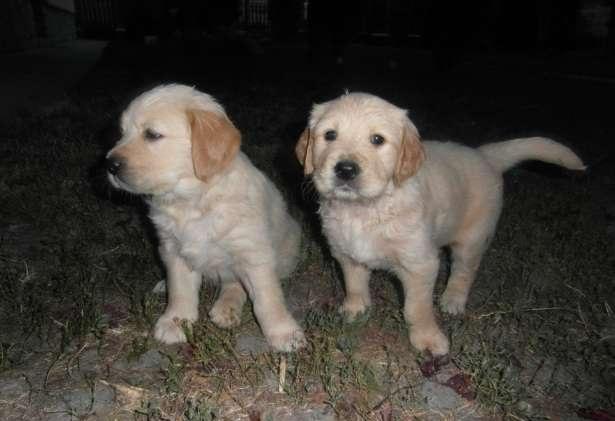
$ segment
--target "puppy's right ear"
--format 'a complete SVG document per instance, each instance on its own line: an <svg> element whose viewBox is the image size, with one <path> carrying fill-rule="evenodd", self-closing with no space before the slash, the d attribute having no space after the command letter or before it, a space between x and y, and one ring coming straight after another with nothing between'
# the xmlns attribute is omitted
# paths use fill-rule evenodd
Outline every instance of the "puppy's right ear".
<svg viewBox="0 0 615 421"><path fill-rule="evenodd" d="M304 174L307 175L311 174L314 170L313 161L313 155L312 151L313 143L313 138L311 134L311 130L307 127L302 133L296 145L295 150L296 155L299 161L304 167Z"/></svg>

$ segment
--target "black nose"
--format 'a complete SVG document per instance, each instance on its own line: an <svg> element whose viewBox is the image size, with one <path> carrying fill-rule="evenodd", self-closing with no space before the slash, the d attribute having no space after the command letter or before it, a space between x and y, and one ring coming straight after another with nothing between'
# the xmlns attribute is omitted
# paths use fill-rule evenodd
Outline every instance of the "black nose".
<svg viewBox="0 0 615 421"><path fill-rule="evenodd" d="M111 155L106 160L105 165L108 172L113 175L117 175L119 173L122 166L122 163L120 159Z"/></svg>
<svg viewBox="0 0 615 421"><path fill-rule="evenodd" d="M338 178L345 181L349 181L353 179L360 173L360 169L358 165L353 161L348 160L344 160L337 163L334 168L335 173Z"/></svg>

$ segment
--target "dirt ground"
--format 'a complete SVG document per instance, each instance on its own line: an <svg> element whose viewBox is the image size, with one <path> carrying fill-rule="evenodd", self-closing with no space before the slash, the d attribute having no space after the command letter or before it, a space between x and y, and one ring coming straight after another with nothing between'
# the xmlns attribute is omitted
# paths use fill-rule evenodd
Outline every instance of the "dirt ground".
<svg viewBox="0 0 615 421"><path fill-rule="evenodd" d="M2 124L0 148L2 175L0 187L0 419L35 419L338 420L541 419L615 419L615 173L613 101L615 90L615 62L600 51L557 53L464 53L443 69L427 51L368 45L348 45L341 62L325 54L309 54L306 46L270 44L231 38L186 46L173 43L145 47L128 43L110 42L98 63L68 89L65 96L40 110L33 106ZM505 177L505 207L496 236L484 259L464 317L438 316L453 344L449 361L433 361L415 352L409 345L395 278L377 271L370 282L375 303L368 317L349 325L335 312L343 297L341 276L320 233L316 198L294 158L293 148L313 103L333 98L346 90L375 93L406 109L425 139L453 140L470 145L528 135L549 136L570 146L590 165L586 174L575 174L544 164L529 163L512 170ZM240 327L227 332L216 328L202 317L183 346L163 347L150 337L151 327L164 308L165 297L153 289L165 277L155 252L155 238L140 199L111 191L98 164L117 137L117 117L134 94L161 82L185 82L217 97L244 135L243 150L281 189L305 230L301 262L293 275L283 283L289 306L306 330L309 345L299 353L282 355L269 350L247 305ZM202 290L202 315L210 307L217 289L211 284ZM444 251L435 301L444 288L448 265Z"/></svg>

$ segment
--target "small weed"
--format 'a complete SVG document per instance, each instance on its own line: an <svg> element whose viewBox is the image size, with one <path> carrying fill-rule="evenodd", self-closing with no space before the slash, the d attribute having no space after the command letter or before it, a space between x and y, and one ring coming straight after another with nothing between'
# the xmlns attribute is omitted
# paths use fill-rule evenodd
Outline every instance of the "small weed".
<svg viewBox="0 0 615 421"><path fill-rule="evenodd" d="M169 362L167 366L163 371L164 379L164 389L166 393L171 394L175 394L180 393L181 389L184 372L184 364L178 361L177 357L169 353L162 353L167 358Z"/></svg>
<svg viewBox="0 0 615 421"><path fill-rule="evenodd" d="M150 328L153 327L156 320L158 316L160 307L158 298L153 294L149 293L144 295L140 301L140 309L139 313L140 318L143 322L143 325Z"/></svg>
<svg viewBox="0 0 615 421"><path fill-rule="evenodd" d="M151 345L151 338L148 334L147 336L137 336L132 340L129 352L126 358L129 361L133 361L137 360L140 356L144 354L150 349Z"/></svg>
<svg viewBox="0 0 615 421"><path fill-rule="evenodd" d="M0 343L0 373L10 368L12 364L11 363L9 356L10 351L13 345L10 344Z"/></svg>
<svg viewBox="0 0 615 421"><path fill-rule="evenodd" d="M206 400L188 400L186 404L186 408L183 415L183 419L186 421L214 421L218 419L219 412L215 406L210 402Z"/></svg>
<svg viewBox="0 0 615 421"><path fill-rule="evenodd" d="M225 358L235 353L233 339L233 335L231 330L227 330L219 329L208 320L197 323L191 327L184 326L184 331L186 334L188 343L192 347L192 351L195 360L204 367L210 367L220 359Z"/></svg>
<svg viewBox="0 0 615 421"><path fill-rule="evenodd" d="M145 402L142 402L140 407L134 410L134 417L135 421L150 421L159 420L163 419L162 412L160 408L157 404L149 400Z"/></svg>

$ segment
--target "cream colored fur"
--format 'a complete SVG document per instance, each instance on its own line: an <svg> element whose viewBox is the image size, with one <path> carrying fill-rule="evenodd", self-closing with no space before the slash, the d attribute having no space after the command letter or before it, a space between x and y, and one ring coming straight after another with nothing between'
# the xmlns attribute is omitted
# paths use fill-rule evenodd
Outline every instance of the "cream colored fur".
<svg viewBox="0 0 615 421"><path fill-rule="evenodd" d="M441 310L453 314L464 312L470 288L483 255L494 232L502 205L502 171L525 159L540 159L574 169L584 169L582 162L572 151L560 144L544 138L517 139L472 149L455 143L419 142L418 132L403 110L373 95L352 92L330 102L314 106L306 129L297 145L296 152L308 175L312 172L315 185L320 194L320 216L333 256L338 260L344 273L346 296L340 310L350 319L367 310L371 302L368 285L371 269L384 269L394 272L400 279L405 292L404 314L410 328L410 341L418 349L440 356L449 352L449 341L438 326L433 309L433 290L439 266L439 248L449 246L452 253L452 267L447 287L440 301ZM336 174L336 164L341 161L353 161L360 167L360 173L350 181L341 180ZM375 133L385 139L382 144L372 144ZM327 141L325 137L330 130L336 131L336 139Z"/></svg>
<svg viewBox="0 0 615 421"><path fill-rule="evenodd" d="M239 324L243 305L247 297L252 300L256 317L270 345L278 351L290 351L302 345L304 340L302 330L286 308L279 279L288 276L295 266L300 239L300 228L287 211L286 205L277 189L239 150L239 133L228 119L223 109L213 98L190 87L179 85L165 85L144 93L133 101L121 117L123 137L107 156L120 161L122 169L116 174L109 174L110 182L117 187L149 197L150 216L157 230L160 241L160 254L167 270L168 306L154 328L154 337L164 343L182 342L186 340L180 321L196 322L198 316L199 290L203 276L220 284L220 294L209 313L211 320L222 328ZM160 139L148 140L145 135L147 128L161 135Z"/></svg>

